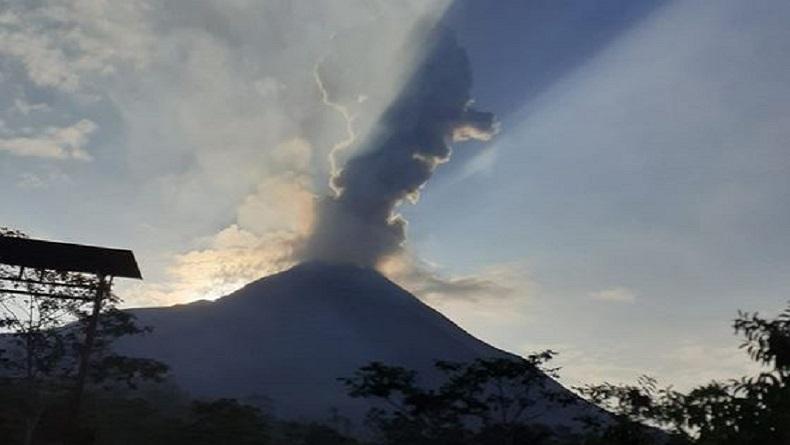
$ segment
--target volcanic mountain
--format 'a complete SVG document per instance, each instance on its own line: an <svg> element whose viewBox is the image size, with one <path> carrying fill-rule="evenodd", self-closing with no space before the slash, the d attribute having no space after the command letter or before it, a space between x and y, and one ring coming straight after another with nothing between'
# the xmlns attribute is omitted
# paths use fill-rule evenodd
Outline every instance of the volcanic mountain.
<svg viewBox="0 0 790 445"><path fill-rule="evenodd" d="M510 355L477 339L374 270L352 266L310 262L251 283L231 294L212 302L203 301L170 307L134 309L140 324L154 327L152 334L122 340L118 348L125 354L154 358L168 363L176 384L196 397L231 397L253 402L265 400L275 415L285 418L319 420L326 419L332 409L358 422L370 406L368 401L350 398L337 378L351 376L356 369L372 361L403 366L430 380L435 360L467 361L477 358ZM574 416L569 410L556 408L541 420L562 423Z"/></svg>

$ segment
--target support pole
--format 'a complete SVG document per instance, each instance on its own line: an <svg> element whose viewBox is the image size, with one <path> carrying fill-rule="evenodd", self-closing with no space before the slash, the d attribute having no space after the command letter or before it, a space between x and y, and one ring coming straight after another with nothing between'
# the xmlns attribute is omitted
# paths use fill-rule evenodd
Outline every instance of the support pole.
<svg viewBox="0 0 790 445"><path fill-rule="evenodd" d="M87 380L90 357L97 333L98 323L103 301L108 295L110 286L106 275L98 275L98 279L97 288L90 317L86 329L84 341L81 351L74 396L72 408L69 414L69 421L67 425L68 433L73 434L76 430L79 419L83 396Z"/></svg>

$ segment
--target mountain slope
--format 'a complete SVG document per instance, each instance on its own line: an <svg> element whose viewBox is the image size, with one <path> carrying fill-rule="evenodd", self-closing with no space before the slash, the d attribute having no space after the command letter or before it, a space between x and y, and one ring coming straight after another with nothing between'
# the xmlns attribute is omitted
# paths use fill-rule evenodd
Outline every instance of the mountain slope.
<svg viewBox="0 0 790 445"><path fill-rule="evenodd" d="M276 415L288 418L325 419L333 407L348 417L359 421L370 406L366 401L348 398L337 377L350 376L354 370L374 360L417 370L430 380L433 363L436 359L466 361L476 358L508 355L468 334L452 322L373 270L320 263L306 263L281 273L258 280L219 300L162 308L134 309L141 324L155 327L152 334L122 341L118 348L125 354L155 358L168 363L177 383L195 396L249 398L250 396L267 398ZM569 413L558 413L549 417L568 418Z"/></svg>

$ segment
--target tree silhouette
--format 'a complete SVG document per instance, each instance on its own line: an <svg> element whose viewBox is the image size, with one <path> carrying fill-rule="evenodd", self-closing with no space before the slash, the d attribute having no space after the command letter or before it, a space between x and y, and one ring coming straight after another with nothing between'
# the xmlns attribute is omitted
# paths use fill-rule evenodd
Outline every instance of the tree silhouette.
<svg viewBox="0 0 790 445"><path fill-rule="evenodd" d="M181 436L182 443L194 445L213 445L222 444L245 445L266 445L270 443L266 424L259 410L252 406L241 404L233 399L219 399L206 402L199 401L193 402L188 421L184 426Z"/></svg>
<svg viewBox="0 0 790 445"><path fill-rule="evenodd" d="M613 422L588 422L592 435L604 440L609 444L650 444L660 440L669 440L673 444L725 445L790 444L790 346L790 306L774 319L768 320L755 313L740 312L733 325L736 333L745 337L742 346L752 359L765 367L764 371L754 376L720 382L714 381L683 393L667 388L659 389L653 379L643 378L635 385L590 385L577 390L592 401L609 409L614 415ZM643 424L654 425L668 431L668 437L650 434Z"/></svg>
<svg viewBox="0 0 790 445"><path fill-rule="evenodd" d="M0 384L5 397L15 401L15 409L2 414L11 424L15 418L23 423L21 443L32 443L34 432L42 417L49 410L62 417L67 416L65 405L73 393L74 380L83 346L85 327L89 321L89 300L47 297L40 282L53 282L62 283L56 292L67 297L86 297L90 287L95 285L96 279L87 274L44 270L35 272L35 279L24 284L27 295L0 293ZM165 365L155 360L122 356L112 351L111 344L120 337L145 333L149 329L137 326L133 315L118 309L119 297L111 295L103 302L88 370L89 379L94 384L112 385L119 382L132 387L142 380L160 380L168 370ZM0 235L24 237L19 231L0 228ZM8 277L10 271L0 264L0 272Z"/></svg>
<svg viewBox="0 0 790 445"><path fill-rule="evenodd" d="M398 366L388 366L375 362L359 369L353 377L340 379L346 384L351 396L377 399L383 402L386 408L373 408L369 414L369 422L382 437L383 444L488 444L545 443L554 435L549 429L539 424L539 419L549 404L564 405L572 403L548 376L556 376L556 370L544 366L555 354L552 350L526 357L478 359L468 363L436 361L435 368L442 377L442 383L433 389L418 386L416 373Z"/></svg>

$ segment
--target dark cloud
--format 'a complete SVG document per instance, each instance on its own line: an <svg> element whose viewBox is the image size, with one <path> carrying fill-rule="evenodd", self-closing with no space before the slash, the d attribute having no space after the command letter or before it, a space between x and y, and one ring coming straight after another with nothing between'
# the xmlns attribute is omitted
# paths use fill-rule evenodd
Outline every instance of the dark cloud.
<svg viewBox="0 0 790 445"><path fill-rule="evenodd" d="M307 247L307 258L338 262L349 262L372 267L381 259L398 251L405 240L406 221L393 211L405 198L414 200L437 166L450 158L450 142L473 139L486 140L497 131L494 115L471 108L472 77L466 52L457 42L454 35L443 28L428 34L429 49L398 97L384 113L376 126L342 170L333 180L337 195L320 201L316 227Z"/></svg>
<svg viewBox="0 0 790 445"><path fill-rule="evenodd" d="M511 287L505 286L483 276L447 277L441 275L434 271L421 267L416 266L393 277L397 281L424 300L462 300L477 301L483 298L490 298L495 297L504 298L512 295L514 291Z"/></svg>

